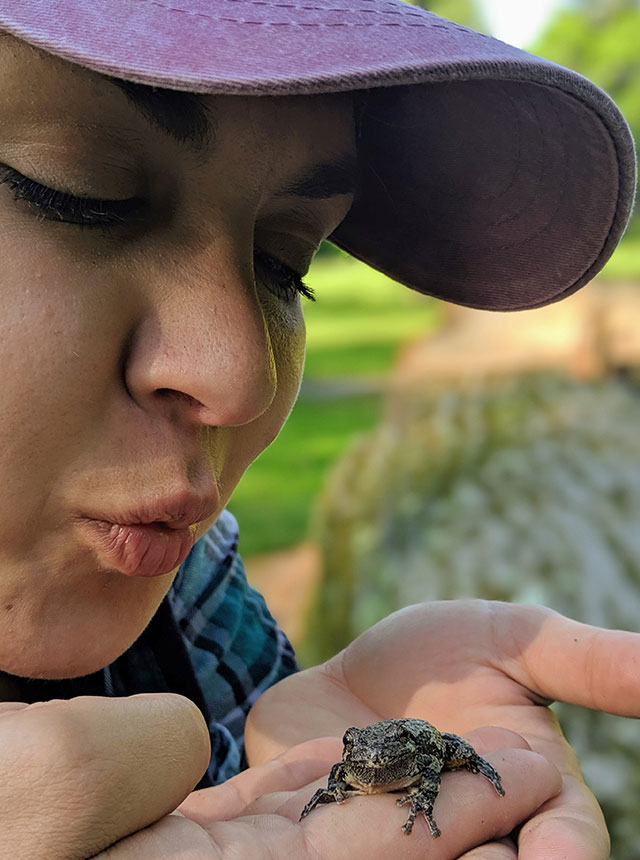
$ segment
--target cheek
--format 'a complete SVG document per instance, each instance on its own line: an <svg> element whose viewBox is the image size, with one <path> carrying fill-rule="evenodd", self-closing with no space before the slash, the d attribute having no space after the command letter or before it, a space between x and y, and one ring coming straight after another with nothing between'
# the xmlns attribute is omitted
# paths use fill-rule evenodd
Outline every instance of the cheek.
<svg viewBox="0 0 640 860"><path fill-rule="evenodd" d="M0 289L3 305L0 321L0 383L4 405L0 413L0 470L3 480L0 514L5 540L15 522L18 530L41 519L43 501L48 498L60 475L87 444L87 440L103 420L110 387L117 383L118 355L124 336L122 318L114 309L123 302L110 297L109 285L43 243L11 240L11 234L0 239Z"/></svg>
<svg viewBox="0 0 640 860"><path fill-rule="evenodd" d="M282 404L286 411L282 422L286 419L296 399L302 378L304 363L306 335L304 320L300 307L296 304L286 315L282 315L279 319L283 324L269 326L269 331L276 369L278 385L276 400L282 399Z"/></svg>
<svg viewBox="0 0 640 860"><path fill-rule="evenodd" d="M3 308L0 318L0 350L3 391L20 393L20 399L26 402L47 392L49 401L54 402L105 364L105 359L111 359L111 369L115 352L122 341L121 321L124 315L124 297L114 295L114 285L86 266L78 266L73 259L54 252L54 245L44 243L0 241L0 258L2 262L0 280Z"/></svg>

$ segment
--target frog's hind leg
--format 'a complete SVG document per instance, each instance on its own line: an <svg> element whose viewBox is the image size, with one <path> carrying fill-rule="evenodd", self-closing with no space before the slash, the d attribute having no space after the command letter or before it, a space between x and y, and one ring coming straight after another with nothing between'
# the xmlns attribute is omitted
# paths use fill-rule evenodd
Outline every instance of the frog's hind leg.
<svg viewBox="0 0 640 860"><path fill-rule="evenodd" d="M429 769L424 772L422 780L419 784L409 789L406 795L396 800L397 805L402 806L411 802L409 815L402 829L405 834L411 833L415 819L421 812L427 820L432 837L439 837L441 832L433 817L433 807L440 788L440 770Z"/></svg>
<svg viewBox="0 0 640 860"><path fill-rule="evenodd" d="M491 782L500 796L504 796L505 792L502 785L500 776L490 763L476 753L472 746L456 735L443 733L442 737L445 743L445 761L443 770L466 769L473 773L479 773Z"/></svg>

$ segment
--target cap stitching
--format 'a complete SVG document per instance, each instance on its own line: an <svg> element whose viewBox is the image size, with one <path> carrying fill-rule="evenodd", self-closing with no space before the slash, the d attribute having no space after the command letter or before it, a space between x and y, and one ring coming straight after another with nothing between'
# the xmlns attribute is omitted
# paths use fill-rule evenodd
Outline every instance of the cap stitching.
<svg viewBox="0 0 640 860"><path fill-rule="evenodd" d="M267 0L226 0L227 3L239 3L245 5L264 6L276 8L288 8L325 12L350 12L354 10L347 7L329 8L323 6L311 5L302 5L294 3L274 3ZM357 9L356 12L364 12L376 14L393 14L405 17L417 17L424 19L424 13L417 12L403 7L399 8L396 2L386 2L391 9ZM365 2L380 2L380 0L365 0Z"/></svg>
<svg viewBox="0 0 640 860"><path fill-rule="evenodd" d="M172 12L206 20L268 27L273 26L312 27L355 27L394 26L417 27L448 30L455 30L466 33L467 29L457 25L449 26L425 20L424 16L414 13L405 13L399 10L358 10L366 14L398 16L403 21L347 22L304 22L284 21L278 22L262 21L234 18L230 16L215 16L207 13L171 6L158 0L138 0L163 9L167 12ZM271 8L293 8L297 10L347 13L351 11L344 8L326 8L311 6L299 6L292 4L274 4L268 3L263 0L228 0L228 2L239 2L250 3L255 6L267 6ZM420 19L421 23L406 23L407 18Z"/></svg>

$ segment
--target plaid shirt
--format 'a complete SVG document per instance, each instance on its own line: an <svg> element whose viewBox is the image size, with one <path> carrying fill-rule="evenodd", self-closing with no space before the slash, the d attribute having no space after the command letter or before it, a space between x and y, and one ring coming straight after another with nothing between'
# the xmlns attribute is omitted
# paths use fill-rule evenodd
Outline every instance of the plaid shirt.
<svg viewBox="0 0 640 860"><path fill-rule="evenodd" d="M168 596L172 611L185 640L188 653L209 711L209 722L212 744L212 757L209 774L213 784L236 774L241 766L244 726L248 711L262 692L297 669L292 647L269 612L263 597L248 585L238 549L238 527L232 515L225 511L207 533L196 545L181 567Z"/></svg>
<svg viewBox="0 0 640 860"><path fill-rule="evenodd" d="M145 692L176 692L188 696L201 708L209 727L212 753L209 769L197 787L204 787L221 782L238 772L243 766L243 735L246 716L251 706L262 692L297 669L292 648L269 612L261 595L249 586L238 551L238 528L233 516L225 511L197 543L181 567L167 595L145 631L123 655L103 670L80 678L50 681L13 678L20 690L21 700L29 702L86 695L122 696Z"/></svg>

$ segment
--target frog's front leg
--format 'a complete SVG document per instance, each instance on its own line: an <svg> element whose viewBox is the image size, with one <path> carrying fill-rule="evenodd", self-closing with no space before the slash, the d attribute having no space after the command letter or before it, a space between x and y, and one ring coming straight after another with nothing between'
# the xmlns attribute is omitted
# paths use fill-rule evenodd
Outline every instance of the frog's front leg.
<svg viewBox="0 0 640 860"><path fill-rule="evenodd" d="M432 837L440 837L441 832L432 815L434 804L440 789L440 764L429 757L429 762L421 766L419 783L412 787L405 796L397 799L396 804L400 806L411 803L409 815L402 829L405 834L411 833L415 819L421 812L428 823Z"/></svg>
<svg viewBox="0 0 640 860"><path fill-rule="evenodd" d="M363 793L349 786L344 779L344 764L340 762L332 767L328 780L328 784L326 788L321 788L316 791L310 800L305 806L300 816L300 820L307 816L317 805L332 802L342 803L350 796Z"/></svg>
<svg viewBox="0 0 640 860"><path fill-rule="evenodd" d="M494 786L500 797L505 795L500 776L490 763L476 753L472 746L456 735L442 732L442 737L445 743L445 761L442 770L466 769L473 773L479 773L489 780Z"/></svg>

